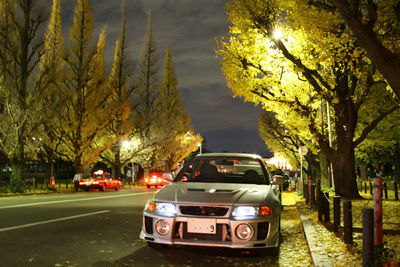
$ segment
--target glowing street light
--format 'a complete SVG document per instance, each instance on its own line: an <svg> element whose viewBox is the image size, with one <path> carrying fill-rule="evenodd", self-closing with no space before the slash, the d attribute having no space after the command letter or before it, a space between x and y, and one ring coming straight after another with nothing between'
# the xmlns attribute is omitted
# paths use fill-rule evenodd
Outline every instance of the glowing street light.
<svg viewBox="0 0 400 267"><path fill-rule="evenodd" d="M134 150L139 146L139 142L138 140L134 140L130 141L129 140L125 140L124 142L123 140L122 147L128 150L132 149L132 155L134 154ZM131 163L131 175L132 183L136 182L135 181L135 175L134 170L135 172L133 158L132 156ZM129 168L129 165L128 166Z"/></svg>
<svg viewBox="0 0 400 267"><path fill-rule="evenodd" d="M278 40L282 38L283 36L283 34L281 30L277 29L276 29L273 34L273 38Z"/></svg>

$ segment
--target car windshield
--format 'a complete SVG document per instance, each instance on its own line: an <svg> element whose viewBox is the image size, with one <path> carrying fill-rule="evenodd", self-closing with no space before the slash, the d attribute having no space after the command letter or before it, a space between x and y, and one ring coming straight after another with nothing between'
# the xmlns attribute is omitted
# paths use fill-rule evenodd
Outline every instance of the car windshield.
<svg viewBox="0 0 400 267"><path fill-rule="evenodd" d="M193 160L184 166L175 179L175 182L199 182L222 183L231 183L254 184L269 184L269 179L264 166L261 161L257 159L238 157L198 157Z"/></svg>

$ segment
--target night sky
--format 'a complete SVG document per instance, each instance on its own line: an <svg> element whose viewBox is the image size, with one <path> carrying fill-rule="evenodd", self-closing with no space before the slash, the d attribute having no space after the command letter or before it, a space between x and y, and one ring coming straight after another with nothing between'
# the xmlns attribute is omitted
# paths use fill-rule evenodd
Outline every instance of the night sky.
<svg viewBox="0 0 400 267"><path fill-rule="evenodd" d="M269 154L264 142L258 135L258 116L261 109L257 107L252 103L244 103L241 98L234 98L231 89L227 87L221 68L220 59L216 57L216 40L223 36L227 36L229 23L227 18L224 0L127 0L127 25L130 54L133 70L136 64L146 31L147 19L147 13L150 8L153 13L153 35L156 45L160 66L160 77L162 77L162 69L167 44L171 46L172 57L178 80L178 88L180 92L185 110L191 117L194 129L204 137L207 143L207 148L215 152L223 151L256 153L265 156ZM122 0L89 0L93 12L96 36L105 25L107 37L106 52L106 61L109 67L113 57L114 46L120 29ZM69 29L72 24L72 15L76 0L62 0L63 31L68 42Z"/></svg>

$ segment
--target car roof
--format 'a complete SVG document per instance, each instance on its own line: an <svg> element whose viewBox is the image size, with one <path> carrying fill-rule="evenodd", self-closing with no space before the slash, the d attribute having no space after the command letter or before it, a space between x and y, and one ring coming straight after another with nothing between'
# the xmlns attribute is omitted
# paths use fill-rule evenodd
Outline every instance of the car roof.
<svg viewBox="0 0 400 267"><path fill-rule="evenodd" d="M205 153L199 154L195 157L201 158L202 157L236 157L247 158L258 159L262 159L262 157L261 156L256 154L242 153L227 153L223 152L225 153Z"/></svg>

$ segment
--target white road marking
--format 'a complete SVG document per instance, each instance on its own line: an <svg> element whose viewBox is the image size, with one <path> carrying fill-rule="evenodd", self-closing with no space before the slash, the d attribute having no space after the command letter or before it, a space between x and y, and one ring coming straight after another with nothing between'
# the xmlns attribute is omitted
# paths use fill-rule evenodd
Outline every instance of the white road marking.
<svg viewBox="0 0 400 267"><path fill-rule="evenodd" d="M3 228L0 228L0 232L8 231L18 229L35 226L38 225L45 224L62 221L69 220L77 218L89 216L106 213L110 212L110 210L102 210L104 211L100 211L89 213L77 215L65 217L60 218L56 219L49 220L38 222L21 225Z"/></svg>
<svg viewBox="0 0 400 267"><path fill-rule="evenodd" d="M75 202L80 201L93 200L111 198L122 197L133 196L131 195L149 194L149 192L143 192L139 193L135 193L119 195L104 196L98 197L85 198L75 199L60 200L52 201L40 202L23 204L19 204L7 206L1 206L0 209L14 208L21 207L26 207L31 206L42 205L58 203Z"/></svg>

